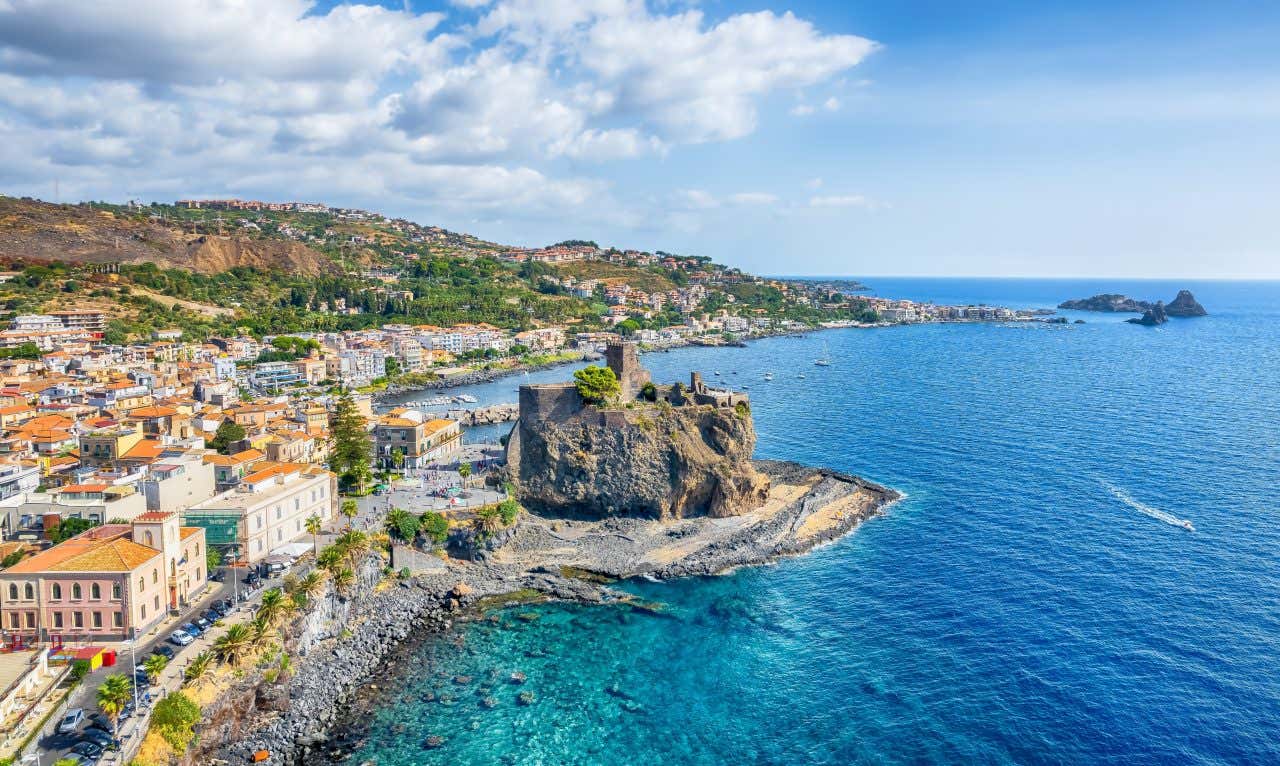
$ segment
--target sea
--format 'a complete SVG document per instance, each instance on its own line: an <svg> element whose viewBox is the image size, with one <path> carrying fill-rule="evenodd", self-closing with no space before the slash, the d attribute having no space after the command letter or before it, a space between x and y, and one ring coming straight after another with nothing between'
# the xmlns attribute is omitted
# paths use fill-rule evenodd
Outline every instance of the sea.
<svg viewBox="0 0 1280 766"><path fill-rule="evenodd" d="M1130 315L1062 312L1086 324L935 324L824 331L752 342L747 348L683 348L642 357L657 380L686 380L690 370L750 392L758 435L757 456L835 467L898 488L906 498L839 541L800 557L711 578L629 583L622 586L664 607L660 614L563 604L512 607L422 641L381 680L381 700L359 726L366 738L349 762L378 764L1245 764L1280 762L1280 282L864 278L870 295L1039 309L1105 291L1168 301L1188 287L1210 313L1152 328L1123 323ZM562 368L470 388L482 402L513 401L519 383L566 379ZM472 432L468 439L497 439L502 427ZM812 364L828 352L831 367Z"/></svg>

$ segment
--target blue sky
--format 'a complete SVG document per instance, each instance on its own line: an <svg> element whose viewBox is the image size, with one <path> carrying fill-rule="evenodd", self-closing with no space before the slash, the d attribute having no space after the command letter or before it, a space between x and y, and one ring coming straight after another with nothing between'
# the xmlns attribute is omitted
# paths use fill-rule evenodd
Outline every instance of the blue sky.
<svg viewBox="0 0 1280 766"><path fill-rule="evenodd" d="M217 196L315 200L376 209L514 244L543 244L572 236L623 246L701 254L765 273L1280 278L1280 5L1242 2L662 2L633 0L466 0L357 6L290 0L77 3L70 0L0 0L0 192L51 197L55 178L64 199Z"/></svg>

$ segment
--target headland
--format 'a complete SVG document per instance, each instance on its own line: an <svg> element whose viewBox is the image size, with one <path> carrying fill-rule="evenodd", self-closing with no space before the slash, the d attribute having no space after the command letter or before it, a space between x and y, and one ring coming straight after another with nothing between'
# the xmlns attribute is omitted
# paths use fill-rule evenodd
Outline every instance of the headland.
<svg viewBox="0 0 1280 766"><path fill-rule="evenodd" d="M363 560L355 586L344 593L328 592L297 618L282 643L295 658L289 672L269 679L251 671L207 709L193 763L246 763L260 753L282 764L337 762L357 746L360 728L352 704L376 691L376 675L390 653L404 642L429 636L478 611L512 602L559 599L633 610L658 610L608 586L617 578L707 576L800 554L844 534L901 497L895 490L834 470L752 458L755 442L750 399L744 392L709 387L693 372L688 383L657 384L639 363L635 345L618 343L607 347L607 367L592 367L572 383L521 386L519 418L508 437L506 473L494 480L508 482L524 510L516 522L503 530L453 538L447 556L395 545L389 562L376 549Z"/></svg>

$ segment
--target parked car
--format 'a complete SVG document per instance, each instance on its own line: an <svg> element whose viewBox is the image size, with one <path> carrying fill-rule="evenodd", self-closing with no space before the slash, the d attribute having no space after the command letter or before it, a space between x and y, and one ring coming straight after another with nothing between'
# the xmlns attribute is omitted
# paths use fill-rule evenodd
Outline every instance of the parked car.
<svg viewBox="0 0 1280 766"><path fill-rule="evenodd" d="M110 719L102 713L94 713L87 717L88 723L88 729L91 729L104 732L108 734L112 734L113 728Z"/></svg>
<svg viewBox="0 0 1280 766"><path fill-rule="evenodd" d="M181 629L177 629L170 634L168 641L173 644L182 647L184 647L192 643L195 639L188 633Z"/></svg>
<svg viewBox="0 0 1280 766"><path fill-rule="evenodd" d="M204 616L199 616L193 619L193 623L203 631L204 633L212 627L212 620L208 619L208 612L206 612Z"/></svg>
<svg viewBox="0 0 1280 766"><path fill-rule="evenodd" d="M246 575L243 580L244 583L251 586L256 586L261 582L262 578L260 574L255 570L250 570Z"/></svg>
<svg viewBox="0 0 1280 766"><path fill-rule="evenodd" d="M82 742L90 742L105 750L112 749L115 745L114 739L110 733L102 731L96 728L87 728L82 732L81 739Z"/></svg>
<svg viewBox="0 0 1280 766"><path fill-rule="evenodd" d="M141 667L134 671L133 680L134 685L140 689L148 688L151 684L150 678L146 672Z"/></svg>
<svg viewBox="0 0 1280 766"><path fill-rule="evenodd" d="M204 631L193 622L181 624L180 629L194 639L200 637Z"/></svg>
<svg viewBox="0 0 1280 766"><path fill-rule="evenodd" d="M152 654L159 654L164 656L171 661L176 656L176 652L170 647L158 643L152 650Z"/></svg>
<svg viewBox="0 0 1280 766"><path fill-rule="evenodd" d="M95 742L87 740L82 740L74 745L69 752L88 760L88 762L96 762L102 755L105 749L103 746Z"/></svg>
<svg viewBox="0 0 1280 766"><path fill-rule="evenodd" d="M221 582L225 581L226 575L226 570L219 568L214 571L209 577L209 580L216 582Z"/></svg>
<svg viewBox="0 0 1280 766"><path fill-rule="evenodd" d="M85 711L81 708L74 708L68 710L58 725L57 730L59 734L68 734L76 731L85 718Z"/></svg>

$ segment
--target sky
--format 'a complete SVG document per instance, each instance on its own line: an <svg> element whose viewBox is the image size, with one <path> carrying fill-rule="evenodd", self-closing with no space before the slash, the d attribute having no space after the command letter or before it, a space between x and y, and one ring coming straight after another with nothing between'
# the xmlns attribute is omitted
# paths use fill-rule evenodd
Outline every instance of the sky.
<svg viewBox="0 0 1280 766"><path fill-rule="evenodd" d="M515 245L543 245L574 237L615 246L700 255L765 274L1280 278L1280 3L1081 0L704 0L407 0L364 5L303 0L0 0L0 193L66 201L228 197L309 201L370 209Z"/></svg>

